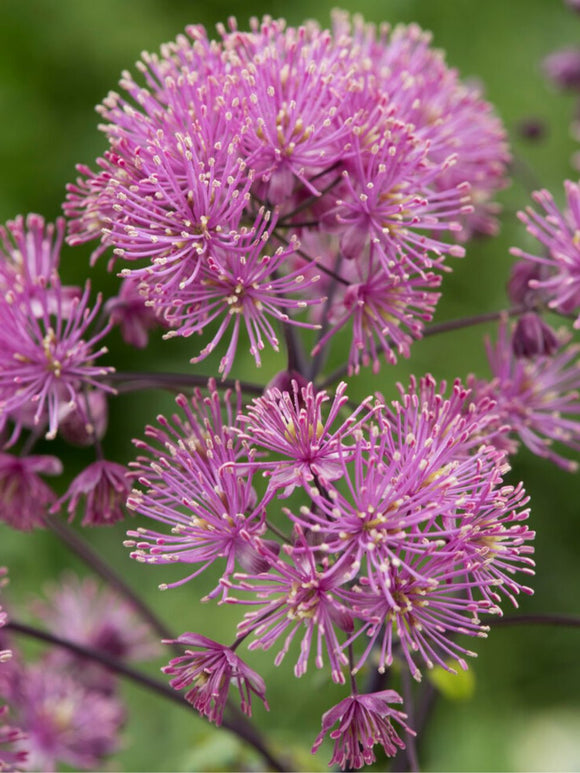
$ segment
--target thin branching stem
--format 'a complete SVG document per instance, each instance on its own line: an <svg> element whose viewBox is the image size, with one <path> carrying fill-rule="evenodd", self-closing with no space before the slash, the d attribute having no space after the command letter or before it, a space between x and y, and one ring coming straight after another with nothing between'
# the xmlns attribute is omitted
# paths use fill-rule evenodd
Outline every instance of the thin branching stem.
<svg viewBox="0 0 580 773"><path fill-rule="evenodd" d="M18 622L12 619L3 626L4 630L29 637L48 644L66 649L78 656L97 662L105 668L185 708L191 712L192 708L183 696L164 683L118 660L103 654L96 650L52 634L32 626ZM270 752L263 740L251 723L244 717L238 717L234 720L224 716L222 726L235 734L241 739L256 749L273 770L280 771L290 770Z"/></svg>

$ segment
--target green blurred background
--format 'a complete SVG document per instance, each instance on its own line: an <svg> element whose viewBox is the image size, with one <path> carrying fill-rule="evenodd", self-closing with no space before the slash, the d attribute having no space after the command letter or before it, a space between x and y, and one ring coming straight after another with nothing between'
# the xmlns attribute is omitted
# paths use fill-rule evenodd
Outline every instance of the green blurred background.
<svg viewBox="0 0 580 773"><path fill-rule="evenodd" d="M235 14L242 29L251 15L285 16L291 25L313 16L326 25L333 4L320 0L316 6L304 0L275 3L215 0L213 4L173 0L0 0L0 222L32 210L52 219L59 214L65 184L75 178L75 163L92 163L105 147L93 108L117 82L122 69L131 69L142 50L155 50L191 23L213 24ZM507 248L527 241L513 214L526 203L530 187L548 186L562 202L562 179L575 176L569 160L576 147L568 132L575 99L550 89L541 72L540 59L559 46L580 43L580 21L558 0L416 0L358 0L345 9L360 12L370 21L415 21L434 32L435 45L446 50L448 62L466 77L480 79L508 128L516 159L515 180L501 196L504 207L501 238L470 244L467 259L454 263L454 273L446 279L436 321L501 308L505 303L504 286L511 261ZM423 770L580 770L580 631L542 628L492 630L488 641L476 641L479 657L471 663L476 687L468 702L440 701L420 748ZM521 612L580 613L580 480L523 452L514 462L513 480L523 479L532 498L532 525L537 531L535 597L522 599ZM233 769L251 762L228 735L214 732L198 719L131 686L123 688L131 707L124 749L110 769L139 770ZM344 696L314 669L298 682L291 675L292 659L276 670L270 654L249 658L267 680L271 714L258 709L255 718L279 749L292 750L303 769L326 769L328 746L312 759L308 751L319 728L320 714ZM197 598L210 588L210 579L161 594L156 584L184 574L132 563L122 545L123 528L84 532L98 550L141 591L175 633L196 629L224 642L232 639L238 610L199 605ZM391 395L395 381L430 371L439 379L487 374L480 327L415 344L410 361L383 370L371 385ZM0 530L0 563L10 567L12 599L25 602L43 582L76 563L48 534L19 535ZM141 435L144 424L172 404L168 395L140 393L114 401L110 413L115 433L106 439L106 452L124 462L131 458L130 438ZM187 358L195 353L196 342L153 342L145 367L154 370L187 370ZM69 281L81 281L87 274L88 248L64 253L64 274ZM271 356L257 379L249 361L238 361L236 376L265 381L283 366L283 359ZM518 126L528 117L546 123L546 138L536 142L519 138ZM117 336L112 343L111 361L128 368L143 367L139 356L127 352ZM92 459L89 451L68 455L71 475ZM352 382L349 394L362 397L369 387L368 372ZM114 279L105 275L104 262L93 272L95 286L114 287ZM196 367L198 373L210 373L216 359ZM336 350L328 368L340 363Z"/></svg>

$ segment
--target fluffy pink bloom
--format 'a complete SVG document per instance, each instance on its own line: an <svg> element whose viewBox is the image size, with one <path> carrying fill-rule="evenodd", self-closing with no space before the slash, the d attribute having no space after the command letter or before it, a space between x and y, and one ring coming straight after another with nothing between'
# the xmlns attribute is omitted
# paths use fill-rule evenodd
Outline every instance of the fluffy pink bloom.
<svg viewBox="0 0 580 773"><path fill-rule="evenodd" d="M94 360L106 352L106 348L96 349L97 344L107 332L107 328L91 337L88 332L99 310L100 298L93 308L89 307L89 287L88 282L82 295L69 302L59 279L54 276L50 278L40 277L33 291L29 291L31 276L21 291L8 290L0 295L0 427L12 413L28 405L35 406L34 421L38 424L46 419L48 426L47 438L54 438L58 430L60 407L64 401L75 405L79 399L79 390L83 385L113 391L100 380L111 368L93 365Z"/></svg>
<svg viewBox="0 0 580 773"><path fill-rule="evenodd" d="M374 374L379 372L381 354L389 363L396 363L396 353L408 357L413 339L421 337L425 322L431 321L440 293L432 291L440 285L441 277L431 272L410 276L401 276L395 273L389 275L377 267L373 269L362 265L360 281L351 283L342 293L340 289L335 293L329 312L330 323L327 330L319 339L312 354L319 352L337 332L348 324L352 323L352 336L348 362L349 373L359 373L361 361L364 366L371 364Z"/></svg>
<svg viewBox="0 0 580 773"><path fill-rule="evenodd" d="M447 253L461 258L465 252L462 247L447 244L436 237L438 231L458 231L462 227L451 218L470 211L467 183L439 194L428 188L447 164L433 165L427 162L427 146L419 142L409 127L400 121L388 118L370 130L370 135L355 133L351 141L355 151L344 172L344 194L336 201L336 209L328 214L327 218L334 214L342 232L340 246L344 256L351 259L359 257L368 241L375 246L377 256L386 272L401 273L410 265L417 270L441 263ZM374 131L380 136L375 140Z"/></svg>
<svg viewBox="0 0 580 773"><path fill-rule="evenodd" d="M171 587L197 576L217 560L224 559L223 575L226 579L234 570L237 562L246 570L261 571L267 566L251 542L264 534L264 505L257 500L251 475L239 475L233 463L247 459L243 445L233 430L240 425L236 413L241 410L241 392L227 392L222 400L216 389L214 381L210 381L208 398L197 389L191 401L180 395L176 401L181 411L169 420L162 416L158 417L160 427L147 427L146 434L155 442L152 446L136 440L137 447L147 452L133 464L141 488L132 490L127 503L129 508L160 524L165 532L143 527L130 531L125 546L133 548L132 557L143 562L153 564L168 564L172 563L199 564L199 568L182 580L162 587ZM209 596L215 595L220 589L219 585Z"/></svg>
<svg viewBox="0 0 580 773"><path fill-rule="evenodd" d="M130 489L130 484L128 478L128 470L122 465L106 460L99 460L86 467L78 476L74 478L64 496L53 506L52 511L57 511L68 500L67 510L69 514L69 521L73 520L80 502L84 502L84 512L81 525L88 526L111 525L124 518L125 514L124 506Z"/></svg>
<svg viewBox="0 0 580 773"><path fill-rule="evenodd" d="M210 332L195 363L223 344L220 372L229 372L244 326L257 364L265 344L278 348L279 328L286 324L314 324L332 313L325 340L346 324L353 324L352 370L367 361L377 368L377 353L397 350L404 355L431 315L438 296L428 291L440 281L431 268L445 270L444 257L465 253L447 237L466 238L472 230L494 231L492 196L504 183L507 154L502 126L475 89L464 86L415 26L376 36L372 28L340 16L329 33L311 22L295 30L282 20L252 20L249 32L239 31L234 21L219 30L220 40L211 42L201 27L188 27L187 34L140 62L141 83L124 72L119 93L110 93L100 110L110 147L95 173L82 167L84 178L69 188L70 242L100 237L122 264L121 275L139 281L139 292L156 316L172 328L167 336ZM380 289L387 289L388 300L379 302ZM328 307L316 312L328 292Z"/></svg>
<svg viewBox="0 0 580 773"><path fill-rule="evenodd" d="M341 647L341 636L353 629L353 616L344 600L344 589L354 573L338 565L330 566L325 560L321 566L317 561L315 550L310 550L299 530L297 548L285 547L291 563L264 551L270 564L270 572L257 575L235 574L235 582L223 581L227 586L254 593L254 598L246 600L229 599L230 603L237 603L259 607L256 611L247 613L238 627L239 635L253 634L254 638L248 648L268 650L284 635L284 642L274 661L277 666L281 663L295 638L300 638L300 654L294 668L295 677L301 677L306 673L312 645L315 647L315 666L320 669L324 667L324 650L327 654L332 680L337 683L344 683L343 669L349 663Z"/></svg>
<svg viewBox="0 0 580 773"><path fill-rule="evenodd" d="M345 12L335 12L333 19L335 34L349 34L360 48L360 55L376 80L376 90L388 95L390 104L396 107L396 116L414 127L416 137L429 143L428 157L439 165L451 156L453 160L433 183L438 191L449 190L466 180L470 185L473 210L459 218L463 228L457 236L464 241L474 233L493 234L497 232L497 206L493 201L494 194L507 184L507 166L510 160L505 130L490 104L483 99L479 88L461 81L457 71L446 66L443 53L431 46L431 33L421 30L416 24L398 25L391 29L385 25L379 28L379 35L373 26L356 17L351 21Z"/></svg>
<svg viewBox="0 0 580 773"><path fill-rule="evenodd" d="M338 385L328 410L324 411L322 406L332 398L325 390L315 392L313 384L309 382L306 387L299 388L298 383L293 380L291 391L283 392L274 387L268 390L263 397L255 398L246 410L247 415L239 416L243 429L241 437L251 443L258 449L266 449L281 457L274 461L260 459L256 464L270 479L269 490L284 489L284 495L288 495L298 485L307 486L318 477L325 482L340 476L339 450L368 418L372 397L367 398L344 422L338 421L340 412L347 402L346 383L342 382Z"/></svg>
<svg viewBox="0 0 580 773"><path fill-rule="evenodd" d="M171 660L168 666L162 668L163 672L173 676L169 684L176 690L188 688L185 697L199 712L217 725L221 725L224 710L232 683L239 691L242 711L250 717L252 713L252 693L260 699L269 711L269 707L265 697L266 686L263 679L240 659L233 650L199 634L185 632L174 641L166 641L165 643L175 643L189 646L184 655Z"/></svg>
<svg viewBox="0 0 580 773"><path fill-rule="evenodd" d="M528 282L529 287L542 293L550 308L562 313L578 315L573 327L580 328L580 246L578 238L580 227L580 185L565 180L566 209L562 210L557 206L551 194L546 189L532 193L532 199L543 209L544 215L529 207L518 215L531 235L537 239L543 247L539 255L516 248L511 249L511 253L536 267L539 272L537 277L531 276Z"/></svg>
<svg viewBox="0 0 580 773"><path fill-rule="evenodd" d="M369 641L355 668L360 668L373 650L381 671L392 665L397 647L415 678L421 677L413 656L418 653L429 668L437 663L446 668L451 657L467 668L463 655L472 654L454 641L456 633L483 636L487 630L477 618L481 612L497 612L498 591L504 589L511 598L521 591L530 592L511 576L519 571L530 573L532 548L528 544L534 535L523 524L528 514L523 490L503 486L502 478L507 469L503 454L482 442L494 421L493 402L470 410L470 392L457 381L449 398L444 398L445 384L438 388L431 376L405 390L401 387L401 399L373 415L368 432L361 432L347 453L338 452L341 474L318 490L310 489L313 507L302 506L298 514L285 510L292 522L311 532L312 551L329 558L335 571L351 575L353 586L341 592L359 625L350 640L358 639L364 630Z"/></svg>
<svg viewBox="0 0 580 773"><path fill-rule="evenodd" d="M316 753L321 745L326 734L330 731L330 738L335 741L334 752L328 765L338 765L343 769L357 769L376 761L373 748L377 743L382 746L386 755L390 757L394 756L400 748L404 750L405 746L390 721L395 720L408 733L415 734L405 723L406 715L388 704L402 703L402 698L393 690L385 690L380 692L369 694L354 694L343 700L322 716L322 729L312 748L312 753ZM330 729L338 723L338 727L334 730Z"/></svg>
<svg viewBox="0 0 580 773"><path fill-rule="evenodd" d="M0 520L19 530L28 531L44 525L44 518L56 498L51 488L41 479L40 475L61 475L63 467L61 461L55 456L29 456L19 457L8 454L0 454Z"/></svg>

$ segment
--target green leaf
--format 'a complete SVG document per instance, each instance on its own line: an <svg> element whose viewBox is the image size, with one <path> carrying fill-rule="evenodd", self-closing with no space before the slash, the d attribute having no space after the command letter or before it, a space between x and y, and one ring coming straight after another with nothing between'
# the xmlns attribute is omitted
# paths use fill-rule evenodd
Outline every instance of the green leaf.
<svg viewBox="0 0 580 773"><path fill-rule="evenodd" d="M443 695L450 700L457 702L468 701L473 697L476 685L476 680L473 668L466 670L459 670L456 674L446 670L441 666L436 666L428 672L428 678L441 693Z"/></svg>

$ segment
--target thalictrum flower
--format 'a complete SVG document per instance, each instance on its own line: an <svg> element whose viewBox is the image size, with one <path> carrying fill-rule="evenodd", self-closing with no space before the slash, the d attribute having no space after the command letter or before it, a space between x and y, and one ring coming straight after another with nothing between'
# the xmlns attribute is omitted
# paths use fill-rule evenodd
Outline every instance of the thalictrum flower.
<svg viewBox="0 0 580 773"><path fill-rule="evenodd" d="M299 387L297 382L293 380L291 391L281 391L275 387L267 390L263 397L255 398L240 418L243 428L242 437L258 449L265 449L275 453L279 458L275 460L261 459L256 463L262 471L270 477L270 490L284 489L284 495L289 494L298 485L307 486L315 479L332 480L340 475L339 450L368 419L373 398L367 398L342 423L339 417L348 400L345 393L347 385L343 381L339 384L327 411L323 410L323 405L331 399L329 394L323 390L316 392L311 381L304 387Z"/></svg>
<svg viewBox="0 0 580 773"><path fill-rule="evenodd" d="M27 531L44 526L44 517L48 514L48 510L57 497L50 487L41 479L40 475L61 475L63 468L62 462L56 457L45 455L36 456L32 455L19 457L8 454L0 454L0 520L19 530Z"/></svg>
<svg viewBox="0 0 580 773"><path fill-rule="evenodd" d="M69 514L69 522L74 519L79 503L84 503L84 512L81 523L84 526L90 526L111 525L124 518L125 514L124 506L130 489L130 484L128 478L128 470L122 465L106 460L98 460L89 465L77 476L73 480L64 496L53 506L52 511L56 512L68 500L67 510Z"/></svg>
<svg viewBox="0 0 580 773"><path fill-rule="evenodd" d="M574 450L580 449L580 422L573 417L580 412L580 368L578 364L579 346L572 344L564 345L554 356L538 356L532 359L517 358L513 351L510 329L507 320L500 323L496 345L487 340L486 347L493 378L491 382L473 379L474 399L490 398L496 402L495 412L499 422L511 428L511 433L507 440L507 447L511 454L518 447L514 435L537 455L549 459L565 469L573 471L578 467L576 461L568 460L552 447L553 443L563 444Z"/></svg>
<svg viewBox="0 0 580 773"><path fill-rule="evenodd" d="M10 291L0 294L0 426L7 420L8 415L30 404L35 406L34 421L38 424L45 419L48 424L47 438L52 439L57 435L61 403L76 405L79 399L79 389L84 385L113 392L101 379L113 369L93 364L107 350L94 348L107 332L108 327L91 336L89 329L99 310L100 298L93 308L89 307L89 287L88 282L81 296L69 301L58 278L54 275L51 279L40 277L34 287L34 292L29 290L30 282L20 291Z"/></svg>
<svg viewBox="0 0 580 773"><path fill-rule="evenodd" d="M238 475L233 464L246 458L244 447L232 430L240 423L235 412L241 409L241 393L227 392L222 400L216 390L214 381L209 382L210 395L204 398L198 389L190 401L182 395L176 399L182 414L175 414L170 421L162 416L158 418L160 427L148 427L146 433L156 444L152 446L136 440L137 447L147 452L133 464L141 489L135 489L128 498L128 507L167 527L168 533L142 527L127 534L131 539L124 544L134 549L131 555L139 561L153 564L181 563L201 565L195 572L173 586L197 576L219 558L225 559L224 578L233 572L237 561L245 568L260 571L265 565L250 540L259 538L265 530L263 505L258 501L252 485L252 475ZM210 595L217 594L219 586Z"/></svg>
<svg viewBox="0 0 580 773"><path fill-rule="evenodd" d="M565 180L566 209L562 210L557 206L551 194L546 190L535 191L532 195L533 201L541 207L543 214L530 207L517 215L524 222L529 232L544 248L539 255L516 248L511 249L511 253L536 267L539 273L537 277L529 277L529 287L542 293L549 307L563 314L572 314L577 316L573 327L580 328L580 246L578 236L580 225L580 185Z"/></svg>
<svg viewBox="0 0 580 773"><path fill-rule="evenodd" d="M407 715L388 704L402 703L402 698L393 690L385 690L380 692L368 694L354 694L343 700L322 716L322 729L312 748L312 753L317 752L323 741L326 734L330 731L330 738L335 741L334 752L328 765L339 765L342 769L353 768L357 769L375 762L376 758L373 748L377 743L382 746L386 755L390 757L394 756L400 748L404 750L405 746L390 721L395 720L408 733L415 734L405 723ZM332 727L338 723L338 727L331 731Z"/></svg>
<svg viewBox="0 0 580 773"><path fill-rule="evenodd" d="M171 660L168 666L162 668L163 672L173 676L169 684L176 690L188 688L184 698L195 707L199 712L217 725L221 725L224 710L230 691L230 686L235 685L239 692L242 711L250 717L252 713L252 693L261 699L268 711L269 707L265 697L266 686L262 678L241 660L232 649L199 634L185 632L173 641L165 641L165 643L187 645L185 654Z"/></svg>

